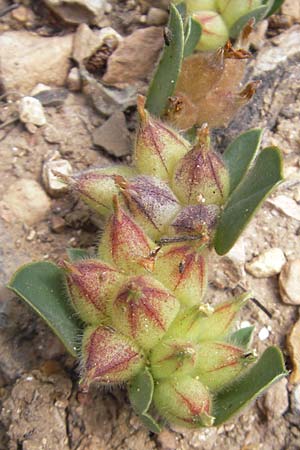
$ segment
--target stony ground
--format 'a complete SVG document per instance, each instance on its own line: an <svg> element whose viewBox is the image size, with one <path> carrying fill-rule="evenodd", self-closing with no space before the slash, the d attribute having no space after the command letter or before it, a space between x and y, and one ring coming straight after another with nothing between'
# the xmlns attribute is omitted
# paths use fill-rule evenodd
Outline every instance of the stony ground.
<svg viewBox="0 0 300 450"><path fill-rule="evenodd" d="M156 1L149 4L132 0L107 2L104 10L97 13L86 6L79 8L76 20L83 14L90 26L64 22L61 11L51 12L47 7L52 1L22 1L14 9L11 1L0 1L0 79L3 95L0 99L0 280L4 285L20 264L34 260L57 260L64 255L66 247L89 247L96 244L101 222L75 197L63 192L51 175L51 167L63 167L66 173L118 161L129 161L136 122L135 103L136 92L145 92L148 79L162 44L162 29L167 17L165 7L168 2ZM66 354L62 346L43 322L28 308L3 287L0 294L0 450L130 450L171 449L290 450L300 449L300 376L295 369L289 378L276 384L241 416L221 428L194 432L168 427L157 436L144 429L130 409L125 392L118 390L106 392L95 390L86 398L77 392L77 362ZM290 370L293 361L300 366L300 325L297 321L300 301L300 239L300 143L299 124L300 102L300 3L287 1L281 14L262 25L255 42L254 57L248 71L248 78L261 79L262 83L254 100L225 131L219 130L214 139L221 150L238 132L251 127L265 126L263 145L280 145L284 154L286 180L265 204L233 251L216 264L213 257L209 297L213 300L227 297L242 287L251 289L272 315L272 320L253 304L247 306L239 324L255 323L256 327L254 343L260 352L269 344L278 344L283 350ZM23 94L37 95L40 101L29 121ZM38 83L48 86L47 93ZM106 81L105 89L99 80Z"/></svg>

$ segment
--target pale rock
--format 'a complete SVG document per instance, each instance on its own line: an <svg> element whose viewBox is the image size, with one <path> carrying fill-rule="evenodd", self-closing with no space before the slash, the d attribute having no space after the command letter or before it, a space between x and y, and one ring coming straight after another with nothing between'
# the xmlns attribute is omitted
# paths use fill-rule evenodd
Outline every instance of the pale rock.
<svg viewBox="0 0 300 450"><path fill-rule="evenodd" d="M265 251L256 257L245 265L246 270L253 276L257 278L261 278L270 277L280 273L283 267L286 262L285 256L283 252L280 248L272 248Z"/></svg>
<svg viewBox="0 0 300 450"><path fill-rule="evenodd" d="M25 31L13 31L4 33L0 37L0 82L5 92L16 91L27 95L38 83L43 83L47 85L60 86L64 86L70 66L70 60L72 49L73 35L71 34L61 37L41 37Z"/></svg>
<svg viewBox="0 0 300 450"><path fill-rule="evenodd" d="M300 259L295 259L287 262L284 266L280 274L279 279L279 289L282 300L285 303L295 305L300 305Z"/></svg>
<svg viewBox="0 0 300 450"><path fill-rule="evenodd" d="M282 212L287 216L297 220L300 221L300 205L293 199L285 195L280 195L272 199L268 200L268 203L272 205Z"/></svg>
<svg viewBox="0 0 300 450"><path fill-rule="evenodd" d="M264 400L264 408L267 415L268 419L274 419L272 418L278 419L288 410L289 406L289 402L287 386L288 382L286 378L283 378L277 382L272 386L268 390L265 395Z"/></svg>
<svg viewBox="0 0 300 450"><path fill-rule="evenodd" d="M123 39L121 35L114 30L114 29L110 27L106 27L96 31L92 30L85 24L81 24L77 29L74 39L73 50L72 56L75 61L81 64L87 59L91 56L100 48L106 43L112 50L115 50Z"/></svg>
<svg viewBox="0 0 300 450"><path fill-rule="evenodd" d="M128 86L130 84L147 79L153 70L163 45L163 28L159 27L149 27L142 29L135 30L132 34L125 38L108 60L107 71L102 80L107 84L122 87Z"/></svg>
<svg viewBox="0 0 300 450"><path fill-rule="evenodd" d="M46 190L51 197L58 197L62 195L68 191L68 187L66 183L61 181L59 178L59 174L66 177L71 176L73 171L71 164L67 160L61 159L51 159L44 163L42 173L43 182Z"/></svg>
<svg viewBox="0 0 300 450"><path fill-rule="evenodd" d="M245 276L245 272L244 267L246 257L244 240L240 238L228 253L224 256L220 258L218 255L212 254L211 257L211 265L212 269L210 278L210 282L216 286L221 289L225 288L225 287L233 289L244 280Z"/></svg>
<svg viewBox="0 0 300 450"><path fill-rule="evenodd" d="M7 192L3 198L3 203L15 217L15 218L29 226L33 225L43 220L48 213L49 212L51 203L49 198L39 184L35 180L29 179L22 179L9 186Z"/></svg>
<svg viewBox="0 0 300 450"><path fill-rule="evenodd" d="M68 75L67 82L67 86L69 90L73 92L77 92L81 90L81 81L80 72L78 68L77 67L73 67L69 73Z"/></svg>
<svg viewBox="0 0 300 450"><path fill-rule="evenodd" d="M46 124L46 118L44 112L43 107L39 100L33 97L27 96L21 99L19 103L19 117L21 121L26 124L32 124L40 127Z"/></svg>
<svg viewBox="0 0 300 450"><path fill-rule="evenodd" d="M148 12L147 15L147 23L148 25L159 26L166 24L166 23L168 19L168 15L167 11L164 10L159 8L151 7Z"/></svg>
<svg viewBox="0 0 300 450"><path fill-rule="evenodd" d="M260 50L255 61L254 71L252 75L253 76L258 79L261 76L265 76L265 73L271 71L275 70L279 64L284 64L287 60L291 58L299 52L300 42L300 25L295 25L287 31L279 35L272 39L272 42L270 42Z"/></svg>
<svg viewBox="0 0 300 450"><path fill-rule="evenodd" d="M293 366L293 370L290 376L289 381L294 384L300 383L300 338L299 340L300 332L300 320L298 320L293 326L287 338L287 347Z"/></svg>
<svg viewBox="0 0 300 450"><path fill-rule="evenodd" d="M300 1L298 0L285 0L282 6L281 5L281 10L282 14L291 18L296 21L299 21L300 19Z"/></svg>
<svg viewBox="0 0 300 450"><path fill-rule="evenodd" d="M270 334L270 333L267 327L262 327L258 334L258 336L260 340L260 341L264 341L264 340L268 339L268 338Z"/></svg>
<svg viewBox="0 0 300 450"><path fill-rule="evenodd" d="M293 389L291 398L292 408L296 414L300 415L300 384L297 384L294 389Z"/></svg>
<svg viewBox="0 0 300 450"><path fill-rule="evenodd" d="M106 0L44 0L45 4L64 20L65 22L74 24L87 23L98 25L103 17L105 10L106 4Z"/></svg>
<svg viewBox="0 0 300 450"><path fill-rule="evenodd" d="M61 132L55 126L51 124L48 124L43 130L43 135L45 139L48 143L55 144L59 144L63 141L63 137Z"/></svg>
<svg viewBox="0 0 300 450"><path fill-rule="evenodd" d="M93 140L94 144L101 147L110 154L116 157L119 157L127 155L130 153L131 142L129 133L127 127L124 112L117 111L102 125L94 131L93 136Z"/></svg>
<svg viewBox="0 0 300 450"><path fill-rule="evenodd" d="M51 89L51 87L42 83L39 83L31 90L30 95L31 96L33 97L41 93L42 92L46 91L50 91Z"/></svg>

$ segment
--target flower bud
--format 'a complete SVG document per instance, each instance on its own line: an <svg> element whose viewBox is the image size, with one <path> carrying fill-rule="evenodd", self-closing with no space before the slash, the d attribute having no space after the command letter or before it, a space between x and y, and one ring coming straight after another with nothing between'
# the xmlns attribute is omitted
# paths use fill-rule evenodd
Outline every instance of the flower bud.
<svg viewBox="0 0 300 450"><path fill-rule="evenodd" d="M156 178L148 176L138 176L130 182L126 182L119 181L125 202L133 217L141 226L152 239L158 239L161 235L166 227L179 211L181 207L178 201L167 184Z"/></svg>
<svg viewBox="0 0 300 450"><path fill-rule="evenodd" d="M168 288L173 292L176 297L180 300L181 304L188 307L200 304L206 291L208 280L207 267L205 258L201 253L197 252L189 245L177 245L173 244L161 249L157 256L153 275Z"/></svg>
<svg viewBox="0 0 300 450"><path fill-rule="evenodd" d="M142 273L146 270L152 270L154 265L154 258L151 253L155 247L154 243L148 238L142 229L120 207L115 198L115 211L109 219L105 227L100 243L98 252L100 258L107 262L114 264L121 270L128 274L137 273Z"/></svg>
<svg viewBox="0 0 300 450"><path fill-rule="evenodd" d="M215 309L205 304L199 306L201 307L193 307L187 310L180 312L173 323L168 332L168 336L173 338L183 336L187 339L196 342L209 341L223 338L230 333L238 312L250 297L250 294L245 294L218 305Z"/></svg>
<svg viewBox="0 0 300 450"><path fill-rule="evenodd" d="M205 143L198 143L191 151L180 160L176 167L173 179L173 189L175 193L182 202L189 205L191 204L195 205L202 203L207 205L211 204L220 205L224 204L229 194L229 173L225 165L220 156L209 148L209 144Z"/></svg>
<svg viewBox="0 0 300 450"><path fill-rule="evenodd" d="M171 423L181 425L187 428L198 428L213 425L214 419L211 415L212 405L212 400L208 391L201 382L188 376L157 382L154 391L154 399L155 405L159 412Z"/></svg>
<svg viewBox="0 0 300 450"><path fill-rule="evenodd" d="M181 135L159 120L151 116L144 108L144 97L138 97L138 109L140 116L141 123L138 131L135 149L133 159L137 168L141 173L157 177L167 181L172 177L174 167L180 158L186 154L190 148L190 144Z"/></svg>
<svg viewBox="0 0 300 450"><path fill-rule="evenodd" d="M113 324L119 331L135 340L142 347L146 349L152 348L164 335L177 314L180 306L177 299L157 281L145 276L131 277L128 282L124 284L117 294L112 305L112 316Z"/></svg>
<svg viewBox="0 0 300 450"><path fill-rule="evenodd" d="M195 205L191 206L188 206L182 209L171 224L171 229L173 229L176 235L190 235L194 236L198 235L204 242L208 241L216 226L219 213L219 207L215 205Z"/></svg>
<svg viewBox="0 0 300 450"><path fill-rule="evenodd" d="M124 166L112 166L114 167L97 168L85 171L69 179L68 182L72 190L79 193L80 198L90 207L100 214L106 216L112 212L113 206L113 197L118 194L119 190L115 183L115 176L119 176L130 177L134 175L134 171L132 168Z"/></svg>
<svg viewBox="0 0 300 450"><path fill-rule="evenodd" d="M216 0L186 0L186 4L188 12L192 13L200 11L217 11Z"/></svg>
<svg viewBox="0 0 300 450"><path fill-rule="evenodd" d="M82 364L82 388L87 391L91 383L108 384L117 384L126 382L138 373L144 365L144 355L136 345L131 340L115 331L111 328L103 326L97 327L89 327L85 329L83 337L82 352L83 359Z"/></svg>
<svg viewBox="0 0 300 450"><path fill-rule="evenodd" d="M263 4L262 0L217 0L217 6L220 12L228 27L230 28L243 16L249 13Z"/></svg>
<svg viewBox="0 0 300 450"><path fill-rule="evenodd" d="M205 342L199 345L197 367L195 371L197 374L197 378L210 390L215 391L222 388L231 382L245 370L249 364L253 363L256 358L252 352L245 352L245 350L227 343L221 342Z"/></svg>
<svg viewBox="0 0 300 450"><path fill-rule="evenodd" d="M82 260L72 263L64 261L62 265L65 269L66 273L67 287L72 304L82 320L87 323L92 324L96 324L102 322L107 322L110 315L111 301L124 278L116 269L106 264L99 260L94 260Z"/></svg>
<svg viewBox="0 0 300 450"><path fill-rule="evenodd" d="M179 376L191 373L195 369L197 362L197 345L182 339L164 339L161 343L153 348L150 358L151 371L155 379L169 378L174 375Z"/></svg>
<svg viewBox="0 0 300 450"><path fill-rule="evenodd" d="M199 22L202 28L202 32L200 40L196 47L199 51L212 51L224 45L229 37L228 29L221 15L214 11L205 11L201 10L203 11L198 11L192 14L193 19Z"/></svg>

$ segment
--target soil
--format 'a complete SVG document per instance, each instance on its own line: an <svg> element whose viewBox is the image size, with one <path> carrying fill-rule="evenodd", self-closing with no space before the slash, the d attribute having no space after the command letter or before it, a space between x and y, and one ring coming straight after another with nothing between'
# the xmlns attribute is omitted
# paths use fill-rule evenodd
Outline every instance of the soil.
<svg viewBox="0 0 300 450"><path fill-rule="evenodd" d="M174 427L167 427L158 435L151 434L143 427L131 409L124 390L95 390L87 396L78 393L78 373L76 361L66 353L62 345L38 316L3 287L0 291L0 444L0 450L154 450L215 450L220 448L234 450L300 450L300 416L292 400L296 387L288 383L272 388L276 394L272 412L266 406L266 393L238 417L217 429L190 431ZM45 107L47 125L36 130L35 134L29 133L22 123L16 122L0 130L0 199L19 179L35 179L42 185L41 174L43 162L56 152L70 162L75 172L97 165L106 165L117 160L93 145L92 132L103 120L83 93L70 93L62 105ZM282 45L266 38L261 49L254 53L254 58L249 67L248 77L260 78L263 82L253 102L242 111L226 131L217 130L215 140L220 150L239 132L251 127L266 126L264 145L280 145L283 149L287 179L272 196L283 194L292 197L299 191L300 144L299 131L300 93L300 49L258 74L255 64L266 49ZM67 194L58 199L51 198L51 208L46 217L32 226L25 225L0 210L0 281L4 286L18 266L33 260L58 260L64 256L66 247L90 247L96 244L101 224L98 218L73 195ZM254 345L261 353L269 344L278 344L284 352L288 367L291 368L285 338L298 318L298 307L285 304L280 299L277 276L258 279L246 273L241 281L272 314L271 319L260 309L251 304L245 308L241 321L247 320L256 326ZM278 211L267 201L243 235L247 261L270 247L280 247L289 261L300 256L299 222ZM123 34L129 34L143 23L140 19L143 12L134 1L119 1L107 17L113 27ZM33 28L40 33L57 34L67 33L74 30L47 13L40 2L23 1L33 13ZM212 300L225 298L235 293L235 289L218 287L212 278L208 295ZM28 29L8 13L0 19L3 32L13 29ZM277 20L286 29L269 28L269 38L281 32L289 33L288 26L279 14ZM13 106L2 99L0 110L1 118ZM269 337L262 341L258 335L263 326L268 328ZM135 111L131 109L128 115L131 133L135 120ZM57 216L63 220L63 227L57 232L54 225ZM55 129L55 140L48 137ZM216 264L212 269L216 275L219 269ZM9 3L0 1L1 8ZM296 24L293 29L300 31Z"/></svg>

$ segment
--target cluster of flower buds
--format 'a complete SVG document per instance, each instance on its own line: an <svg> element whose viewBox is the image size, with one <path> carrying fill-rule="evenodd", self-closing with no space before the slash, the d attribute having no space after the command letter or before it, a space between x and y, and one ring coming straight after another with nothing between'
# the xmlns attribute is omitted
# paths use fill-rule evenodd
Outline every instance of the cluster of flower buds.
<svg viewBox="0 0 300 450"><path fill-rule="evenodd" d="M207 283L207 260L220 209L229 195L229 175L224 162L211 148L207 127L201 128L196 144L192 145L170 127L148 114L144 107L144 100L139 98L140 127L137 135L133 168L117 167L91 170L71 178L70 185L87 203L107 219L95 258L62 263L65 272L67 288L72 305L85 325L82 343L82 389L87 390L91 384L110 385L125 384L147 367L154 380L153 402L158 412L169 421L191 428L214 425L214 394L242 375L254 358L253 353L237 345L231 337L236 316L247 299L247 294L213 307L204 302Z"/></svg>
<svg viewBox="0 0 300 450"><path fill-rule="evenodd" d="M231 35L231 30L241 19L245 17L249 19L251 17L251 13L266 3L261 0L185 0L187 11L193 18L201 24L202 32L200 40L196 48L201 51L212 51L224 45ZM174 3L177 4L182 3L182 0L175 0Z"/></svg>

